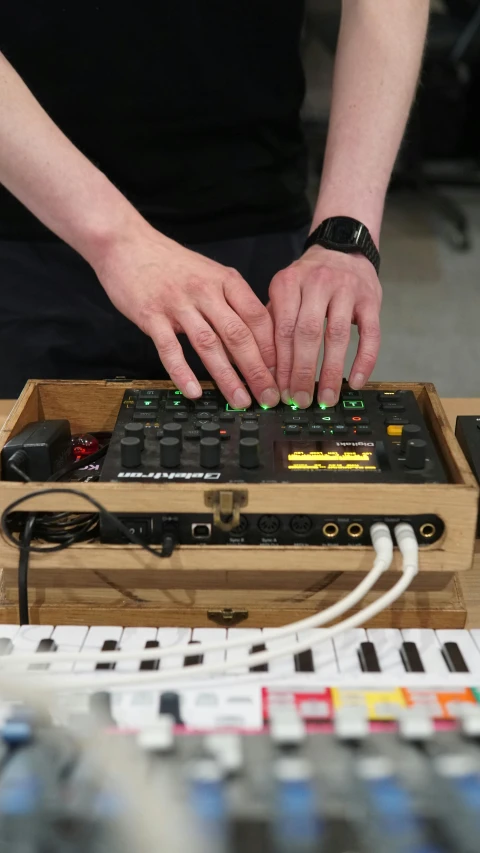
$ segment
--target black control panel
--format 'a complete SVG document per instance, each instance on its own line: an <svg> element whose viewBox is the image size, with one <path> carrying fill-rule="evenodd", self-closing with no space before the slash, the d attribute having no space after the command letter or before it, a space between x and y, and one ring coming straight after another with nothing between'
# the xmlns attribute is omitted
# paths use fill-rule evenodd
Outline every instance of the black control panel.
<svg viewBox="0 0 480 853"><path fill-rule="evenodd" d="M200 400L188 401L178 390L132 390L125 393L100 479L104 481L154 483L203 483L207 485L234 483L403 483L418 484L447 482L447 477L415 397L412 391L353 391L344 386L338 406L327 408L314 404L307 410L281 404L268 411L254 404L249 410L232 410L217 389L207 389ZM296 514L294 505L288 515L242 513L237 524L226 530L212 523L212 513L147 514L125 513L119 519L141 540L155 545L172 536L177 544L242 545L370 545L370 526L376 519L388 523L393 535L395 524L405 520L413 526L420 544L431 545L443 535L444 523L438 516L426 512L412 517L375 517L363 515L360 496L356 515ZM101 517L101 540L113 543L126 541L110 519Z"/></svg>
<svg viewBox="0 0 480 853"><path fill-rule="evenodd" d="M480 416L457 416L455 434L469 464L479 484L480 484ZM480 536L480 517L477 526L477 536Z"/></svg>
<svg viewBox="0 0 480 853"><path fill-rule="evenodd" d="M108 452L101 473L101 481L157 483L161 482L278 483L333 482L418 483L447 482L447 478L415 397L412 391L354 391L344 387L337 407L325 408L315 403L307 410L283 404L268 410L254 404L248 410L232 410L218 390L207 389L200 400L189 401L177 390L130 390L125 392Z"/></svg>

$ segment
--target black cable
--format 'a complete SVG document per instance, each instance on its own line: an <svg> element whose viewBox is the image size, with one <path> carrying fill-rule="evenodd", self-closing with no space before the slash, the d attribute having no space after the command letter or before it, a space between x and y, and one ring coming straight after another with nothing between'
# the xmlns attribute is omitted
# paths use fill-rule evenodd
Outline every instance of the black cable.
<svg viewBox="0 0 480 853"><path fill-rule="evenodd" d="M31 513L28 517L20 542L20 556L18 570L18 589L19 625L29 625L28 588L28 573L30 546L36 518L35 514Z"/></svg>
<svg viewBox="0 0 480 853"><path fill-rule="evenodd" d="M65 531L70 532L69 544L79 541L83 538L91 538L98 529L98 514L88 514L77 519L69 513L61 513L39 518L35 513L29 513L20 541L21 545L17 574L19 618L19 625L29 625L28 584L28 571L32 537L49 539L55 541L65 541ZM26 482L31 482L30 478L10 459L9 469L13 471Z"/></svg>
<svg viewBox="0 0 480 853"><path fill-rule="evenodd" d="M13 511L18 511L18 507L31 499L49 494L56 494L75 495L85 500L97 509L98 513L104 515L111 523L130 543L140 547L149 553L162 559L171 555L175 541L173 533L169 533L165 538L164 545L161 550L153 548L144 542L127 528L116 516L111 513L96 499L76 489L57 488L42 489L34 491L14 501L5 508L0 519L0 526L4 537L20 551L23 547L21 541L12 534L8 525L8 517ZM67 541L61 542L51 547L40 547L29 545L28 553L51 553L64 550L74 543L75 539L69 536Z"/></svg>
<svg viewBox="0 0 480 853"><path fill-rule="evenodd" d="M17 466L12 460L15 457L12 457L9 461L7 466L9 470L13 471L22 481L27 482L32 482L30 478L26 474L26 473Z"/></svg>
<svg viewBox="0 0 480 853"><path fill-rule="evenodd" d="M34 513L29 514L20 539L15 545L20 548L20 552L17 576L19 611L19 621L21 625L29 625L28 582L29 555L33 549L31 545L32 538L42 539L59 543L67 547L77 542L94 538L98 534L99 524L97 513L75 515L63 512L59 513L43 514L39 517ZM87 457L83 457L55 472L47 481L58 481L63 477L96 461L106 454L109 442ZM12 456L8 463L8 469L16 474L22 481L30 483L31 479L20 467L21 462L27 463L27 456L20 451Z"/></svg>

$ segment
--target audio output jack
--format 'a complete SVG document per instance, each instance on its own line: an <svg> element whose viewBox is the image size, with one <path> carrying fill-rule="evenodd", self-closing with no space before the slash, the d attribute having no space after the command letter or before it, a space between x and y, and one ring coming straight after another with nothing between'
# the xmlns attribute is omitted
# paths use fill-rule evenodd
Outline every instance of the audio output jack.
<svg viewBox="0 0 480 853"><path fill-rule="evenodd" d="M337 537L339 533L339 528L337 524L333 522L327 522L323 527L322 531L324 536L329 539L333 539Z"/></svg>
<svg viewBox="0 0 480 853"><path fill-rule="evenodd" d="M355 522L348 525L347 529L347 533L350 538L354 539L358 539L363 535L364 531L362 524Z"/></svg>
<svg viewBox="0 0 480 853"><path fill-rule="evenodd" d="M419 531L421 536L425 539L429 539L433 538L436 532L436 528L434 524L430 522L425 522L427 523L422 524Z"/></svg>

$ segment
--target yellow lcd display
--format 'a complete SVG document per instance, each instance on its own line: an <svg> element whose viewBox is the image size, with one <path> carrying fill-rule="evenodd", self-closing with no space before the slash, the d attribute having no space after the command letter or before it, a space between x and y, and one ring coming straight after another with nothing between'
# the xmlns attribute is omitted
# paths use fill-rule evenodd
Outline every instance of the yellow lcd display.
<svg viewBox="0 0 480 853"><path fill-rule="evenodd" d="M328 440L307 442L284 441L275 443L275 459L277 469L286 470L294 472L346 472L353 473L357 472L368 473L380 472L379 464L374 442L342 441Z"/></svg>

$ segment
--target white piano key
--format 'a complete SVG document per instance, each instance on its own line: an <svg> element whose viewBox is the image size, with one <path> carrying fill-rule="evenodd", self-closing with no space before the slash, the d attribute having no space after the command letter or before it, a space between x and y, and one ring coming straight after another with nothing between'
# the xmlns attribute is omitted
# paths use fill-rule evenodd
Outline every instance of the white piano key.
<svg viewBox="0 0 480 853"><path fill-rule="evenodd" d="M57 652L80 652L89 630L87 626L67 626L56 626L52 634L52 638L56 644L57 648ZM74 670L75 661L52 662L48 667L48 672L70 672Z"/></svg>
<svg viewBox="0 0 480 853"><path fill-rule="evenodd" d="M192 641L202 643L210 643L225 642L227 638L227 629L215 628L194 628L192 634ZM203 657L203 663L207 665L220 663L225 661L226 654L225 650L209 651ZM200 653L192 645L192 655Z"/></svg>
<svg viewBox="0 0 480 853"><path fill-rule="evenodd" d="M15 637L13 654L36 652L39 642L43 639L49 639L55 627L51 625L25 625L20 627Z"/></svg>
<svg viewBox="0 0 480 853"><path fill-rule="evenodd" d="M474 629L469 632L469 633L478 649L480 650L480 629ZM0 635L1 637L1 632Z"/></svg>
<svg viewBox="0 0 480 853"><path fill-rule="evenodd" d="M119 642L121 651L130 651L143 650L147 641L157 640L157 629L153 627L126 627L122 633ZM135 672L139 671L141 660L140 658L136 660L120 660L115 667L115 671L124 673L129 672Z"/></svg>
<svg viewBox="0 0 480 853"><path fill-rule="evenodd" d="M74 663L74 673L82 672L83 673L96 671L96 662L90 661L81 661L82 653L89 651L101 651L103 645L105 641L110 640L119 641L123 632L123 628L119 626L93 626L89 628L88 633L81 648L78 660ZM98 675L105 675L107 670L99 670Z"/></svg>
<svg viewBox="0 0 480 853"><path fill-rule="evenodd" d="M350 629L333 638L334 647L340 674L345 675L350 675L362 672L358 656L358 650L361 643L367 640L366 631L363 629Z"/></svg>
<svg viewBox="0 0 480 853"><path fill-rule="evenodd" d="M444 680L448 675L448 668L442 655L439 642L433 629L422 629L414 628L401 630L402 637L405 642L412 642L416 644L422 662L425 669L425 673L434 676L438 675Z"/></svg>
<svg viewBox="0 0 480 853"><path fill-rule="evenodd" d="M387 628L389 629L367 629L367 639L374 644L377 656L382 672L389 673L393 675L403 675L405 672L405 668L401 659L400 650L403 640L400 630Z"/></svg>
<svg viewBox="0 0 480 853"><path fill-rule="evenodd" d="M51 625L25 625L20 627L14 639L13 646L12 657L16 654L28 654L36 652L38 646L41 640L50 638L55 626ZM28 664L19 664L20 671L27 670L29 666Z"/></svg>
<svg viewBox="0 0 480 853"><path fill-rule="evenodd" d="M290 653L272 660L268 662L269 674L275 676L292 676L295 672L294 654ZM263 637L263 641L266 647L267 651L274 651L294 645L296 640L294 633L288 637L274 639L271 635L274 633L275 629L263 629L262 633Z"/></svg>
<svg viewBox="0 0 480 853"><path fill-rule="evenodd" d="M314 663L315 673L322 678L326 678L333 675L338 676L339 672L338 664L332 639L322 639L325 635L326 629L319 628L298 632L297 637L299 642L307 641L311 642L311 649ZM296 678L301 678L303 674L298 674Z"/></svg>
<svg viewBox="0 0 480 853"><path fill-rule="evenodd" d="M480 651L468 631L459 629L445 629L436 631L437 638L441 645L450 642L456 643L463 657L468 668L471 673L480 675Z"/></svg>
<svg viewBox="0 0 480 853"><path fill-rule="evenodd" d="M260 645L264 642L261 629L235 628L227 630L227 640L245 638L245 645L240 648L227 649L226 660L229 661L244 660L249 654L251 647L256 645ZM249 672L249 666L240 666L228 672L232 674L244 674Z"/></svg>
<svg viewBox="0 0 480 853"><path fill-rule="evenodd" d="M156 638L159 642L161 648L165 648L177 645L183 645L189 643L192 635L192 628L177 628L163 627L158 629ZM160 670L183 668L184 662L184 654L176 654L161 659Z"/></svg>
<svg viewBox="0 0 480 853"><path fill-rule="evenodd" d="M18 633L20 629L20 626L15 624L0 624L0 638L4 638L9 639L13 641L15 637Z"/></svg>

